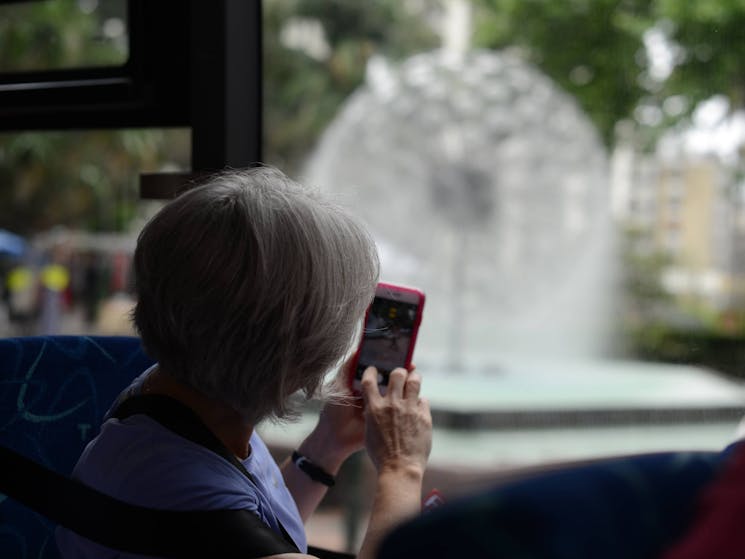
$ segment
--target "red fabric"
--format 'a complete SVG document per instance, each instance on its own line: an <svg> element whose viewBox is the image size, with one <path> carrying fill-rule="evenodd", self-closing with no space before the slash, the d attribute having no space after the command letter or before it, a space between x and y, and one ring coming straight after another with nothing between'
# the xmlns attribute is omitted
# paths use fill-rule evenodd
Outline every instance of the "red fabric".
<svg viewBox="0 0 745 559"><path fill-rule="evenodd" d="M662 557L665 559L745 559L745 444L739 444L733 451L733 456L721 475L705 490L699 505L699 511L691 527L683 538Z"/></svg>

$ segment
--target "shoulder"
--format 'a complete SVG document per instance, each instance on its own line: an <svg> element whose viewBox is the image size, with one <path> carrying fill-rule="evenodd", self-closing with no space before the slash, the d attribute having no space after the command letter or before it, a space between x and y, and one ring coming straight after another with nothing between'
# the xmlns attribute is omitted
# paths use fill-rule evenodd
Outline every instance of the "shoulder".
<svg viewBox="0 0 745 559"><path fill-rule="evenodd" d="M147 368L139 375L120 393L118 395L104 416L104 422L110 418L114 410L126 399L134 395L140 394L145 380L158 366L157 363Z"/></svg>
<svg viewBox="0 0 745 559"><path fill-rule="evenodd" d="M133 416L124 420L110 419L105 422L99 435L88 445L76 466L73 476L107 494L137 505L176 510L199 509L257 509L259 499L254 486L231 464L213 452L175 434L148 417Z"/></svg>

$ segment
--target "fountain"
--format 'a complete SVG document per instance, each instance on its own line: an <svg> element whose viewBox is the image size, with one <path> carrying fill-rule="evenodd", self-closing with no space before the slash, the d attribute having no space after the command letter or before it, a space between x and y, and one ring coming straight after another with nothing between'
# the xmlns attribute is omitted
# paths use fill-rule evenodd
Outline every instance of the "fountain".
<svg viewBox="0 0 745 559"><path fill-rule="evenodd" d="M573 100L536 69L510 52L441 50L416 55L397 66L378 58L370 61L365 85L351 96L325 134L305 169L304 179L331 192L365 221L379 242L384 279L423 287L428 297L415 360L426 377L425 387L438 425L445 428L436 437L448 458L463 456L475 461L480 448L485 462L513 463L665 448L718 448L731 439L745 400L743 387L695 367L604 360L612 309L614 251L609 206L609 173L606 153L592 125ZM470 431L451 435L459 427Z"/></svg>
<svg viewBox="0 0 745 559"><path fill-rule="evenodd" d="M367 84L351 97L324 136L306 170L306 180L334 192L366 221L379 242L385 279L423 287L429 298L416 356L421 366L446 367L450 371L500 370L510 355L534 355L538 347L544 356L581 357L601 355L609 308L610 230L607 157L595 130L573 100L534 68L510 53L475 51L460 55L443 50L417 55L394 68L380 58L370 61Z"/></svg>
<svg viewBox="0 0 745 559"><path fill-rule="evenodd" d="M414 359L425 378L424 391L431 403L436 427L432 463L444 466L497 468L505 466L633 452L699 448L717 449L731 441L745 402L745 387L696 367L608 360L607 351L613 318L615 256L609 202L609 170L607 154L594 128L573 99L515 52L468 50L468 4L463 0L449 0L446 22L454 27L444 37L442 49L413 56L397 65L376 57L369 61L366 82L348 99L307 162L302 179L330 192L364 220L379 243L384 279L424 288L428 298ZM302 424L274 436L291 438L308 427Z"/></svg>

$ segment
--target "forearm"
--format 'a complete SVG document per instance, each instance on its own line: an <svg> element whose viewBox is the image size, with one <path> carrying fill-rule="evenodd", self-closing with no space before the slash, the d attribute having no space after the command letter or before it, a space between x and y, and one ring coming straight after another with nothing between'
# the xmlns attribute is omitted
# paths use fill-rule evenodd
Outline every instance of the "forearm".
<svg viewBox="0 0 745 559"><path fill-rule="evenodd" d="M303 522L306 522L316 509L326 494L328 487L321 483L313 480L304 472L299 469L288 457L280 466L285 483L297 506ZM304 440L298 448L298 452L333 476L337 474L347 456L329 448L326 443L328 439L317 428Z"/></svg>
<svg viewBox="0 0 745 559"><path fill-rule="evenodd" d="M382 471L378 477L368 528L357 559L370 559L374 558L383 539L391 530L406 520L420 513L421 501L422 481L423 473L415 469Z"/></svg>

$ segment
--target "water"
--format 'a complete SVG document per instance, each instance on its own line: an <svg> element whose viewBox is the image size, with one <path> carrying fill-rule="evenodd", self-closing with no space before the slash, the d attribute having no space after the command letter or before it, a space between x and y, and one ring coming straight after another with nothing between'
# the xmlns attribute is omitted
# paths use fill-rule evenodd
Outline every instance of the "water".
<svg viewBox="0 0 745 559"><path fill-rule="evenodd" d="M378 58L369 65L367 83L351 97L324 136L307 167L305 179L335 193L368 223L380 246L384 279L418 286L426 291L428 299L416 356L419 365L456 371L499 369L506 353L532 354L539 348L543 354L561 356L596 356L603 353L610 300L611 252L607 157L597 133L573 100L534 68L511 54L480 50L459 56L445 50L415 56L396 67Z"/></svg>
<svg viewBox="0 0 745 559"><path fill-rule="evenodd" d="M423 388L437 415L436 449L444 456L483 456L486 462L497 452L511 464L546 458L560 459L668 448L719 448L734 435L739 410L745 403L745 388L702 369L604 360L613 316L615 255L609 206L609 172L606 152L594 128L572 99L538 71L509 52L434 52L418 55L396 66L379 59L370 62L367 83L348 100L308 162L304 179L334 193L367 223L380 246L384 279L422 287L428 295L415 361L426 377ZM471 431L458 431L464 419L463 414Z"/></svg>

